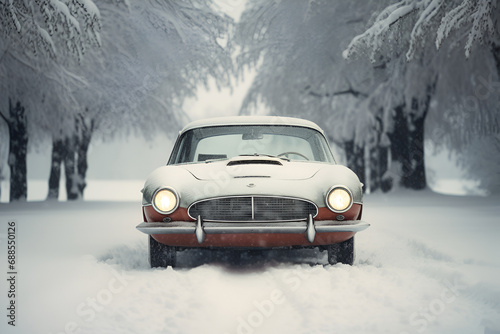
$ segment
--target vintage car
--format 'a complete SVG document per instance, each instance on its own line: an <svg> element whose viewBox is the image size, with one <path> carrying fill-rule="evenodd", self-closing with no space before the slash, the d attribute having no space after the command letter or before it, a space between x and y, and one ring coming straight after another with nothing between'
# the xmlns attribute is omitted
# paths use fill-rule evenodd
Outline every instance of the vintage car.
<svg viewBox="0 0 500 334"><path fill-rule="evenodd" d="M142 209L144 222L136 226L138 230L149 235L149 260L152 267L176 266L177 252L191 248L271 249L276 248L316 248L327 251L329 263L353 264L354 254L354 234L365 229L370 225L362 220L362 184L354 173L346 167L336 164L323 132L315 123L295 118L264 116L240 116L217 118L193 122L185 127L179 134L167 165L156 169L148 178L143 189Z"/></svg>

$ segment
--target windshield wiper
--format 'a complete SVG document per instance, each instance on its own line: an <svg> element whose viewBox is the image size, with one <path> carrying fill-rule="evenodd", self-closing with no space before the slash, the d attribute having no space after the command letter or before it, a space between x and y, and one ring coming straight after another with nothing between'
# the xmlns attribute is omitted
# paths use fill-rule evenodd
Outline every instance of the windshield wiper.
<svg viewBox="0 0 500 334"><path fill-rule="evenodd" d="M204 160L205 163L209 163L221 161L228 160L228 158L219 158L215 159L210 159Z"/></svg>

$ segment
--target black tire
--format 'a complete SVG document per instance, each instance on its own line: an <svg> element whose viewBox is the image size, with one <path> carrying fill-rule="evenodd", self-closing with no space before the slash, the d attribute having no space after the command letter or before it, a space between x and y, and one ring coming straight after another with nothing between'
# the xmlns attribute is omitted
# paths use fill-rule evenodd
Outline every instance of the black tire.
<svg viewBox="0 0 500 334"><path fill-rule="evenodd" d="M149 261L151 268L160 267L165 268L169 266L176 267L177 252L175 247L165 245L160 243L150 236L149 237Z"/></svg>
<svg viewBox="0 0 500 334"><path fill-rule="evenodd" d="M340 243L329 245L326 247L328 254L328 263L332 265L337 263L341 263L349 265L352 265L354 261L354 237Z"/></svg>

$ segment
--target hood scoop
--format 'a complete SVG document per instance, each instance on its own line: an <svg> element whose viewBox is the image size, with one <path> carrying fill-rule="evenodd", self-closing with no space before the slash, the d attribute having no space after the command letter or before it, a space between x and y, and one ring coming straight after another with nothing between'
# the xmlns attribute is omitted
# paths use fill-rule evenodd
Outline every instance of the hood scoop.
<svg viewBox="0 0 500 334"><path fill-rule="evenodd" d="M279 161L277 160L261 159L245 159L241 160L232 160L227 163L227 166L231 166L250 165L276 165L280 166L284 165Z"/></svg>
<svg viewBox="0 0 500 334"><path fill-rule="evenodd" d="M258 156L239 156L227 161L213 161L209 163L186 164L181 167L186 169L196 178L200 180L210 180L215 181L219 184L221 182L225 182L231 179L244 181L249 178L263 178L281 180L303 180L311 178L322 166L322 164L303 162L291 162L277 158Z"/></svg>

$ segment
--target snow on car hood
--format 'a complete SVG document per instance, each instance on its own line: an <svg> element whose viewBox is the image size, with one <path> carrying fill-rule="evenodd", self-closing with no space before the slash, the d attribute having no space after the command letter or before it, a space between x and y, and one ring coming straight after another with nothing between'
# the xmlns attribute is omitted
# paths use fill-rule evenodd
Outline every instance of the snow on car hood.
<svg viewBox="0 0 500 334"><path fill-rule="evenodd" d="M193 164L173 165L162 166L153 171L148 178L143 189L143 205L150 204L154 192L161 187L170 187L176 190L180 195L180 206L187 207L196 201L210 197L250 195L279 195L308 199L321 207L326 205L324 201L325 195L329 188L335 185L345 185L353 192L354 203L362 203L362 188L358 178L351 170L344 166L324 163L301 161L288 161L277 158L259 157L238 157L229 160L202 162Z"/></svg>
<svg viewBox="0 0 500 334"><path fill-rule="evenodd" d="M302 161L290 161L278 158L257 156L240 156L229 160L219 161L213 161L200 164L184 165L183 167L199 180L215 180L220 179L221 175L224 174L233 178L248 178L253 177L270 178L284 180L303 180L312 178L321 168L321 164Z"/></svg>

